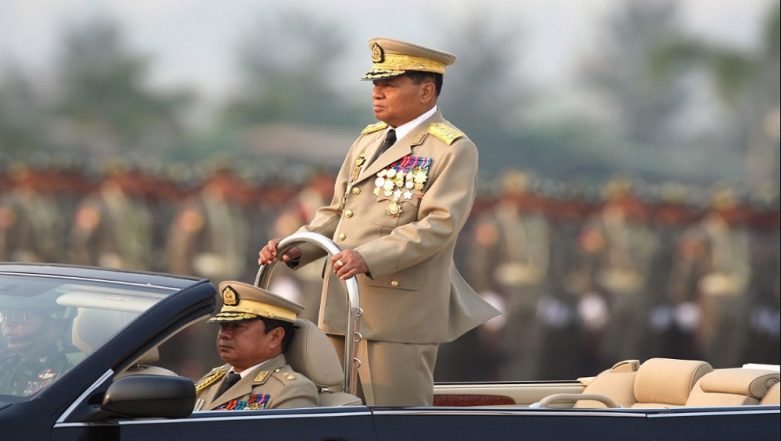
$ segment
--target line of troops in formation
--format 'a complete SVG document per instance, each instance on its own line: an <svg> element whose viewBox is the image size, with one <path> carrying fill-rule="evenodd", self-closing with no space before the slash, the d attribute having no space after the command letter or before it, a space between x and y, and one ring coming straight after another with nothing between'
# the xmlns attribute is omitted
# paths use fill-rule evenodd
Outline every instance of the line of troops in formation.
<svg viewBox="0 0 781 441"><path fill-rule="evenodd" d="M705 359L718 368L749 362L779 363L779 206L777 192L750 200L724 189L697 200L680 185L639 186L626 179L614 179L596 191L582 186L542 180L511 170L480 194L457 247L457 263L468 282L505 314L440 349L436 377L438 381L567 378L601 370L619 360L658 356ZM195 182L183 183L138 167L113 166L96 175L71 168L14 164L0 169L0 261L53 262L188 274L218 280L254 280L258 247L270 238L288 235L310 220L316 209L330 201L334 177L330 172L314 172L299 183L281 176L259 182L242 177L231 167L216 167ZM312 264L294 273L280 265L270 288L307 307L303 317L316 321L321 285L321 266ZM212 336L194 357L213 353Z"/></svg>

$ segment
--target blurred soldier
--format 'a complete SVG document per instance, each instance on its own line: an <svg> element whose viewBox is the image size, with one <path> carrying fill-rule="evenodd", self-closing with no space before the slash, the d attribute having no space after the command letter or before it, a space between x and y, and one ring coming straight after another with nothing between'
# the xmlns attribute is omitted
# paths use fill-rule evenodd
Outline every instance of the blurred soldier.
<svg viewBox="0 0 781 441"><path fill-rule="evenodd" d="M648 291L649 301L648 331L643 345L644 351L641 359L661 356L687 359L696 358L696 354L691 346L691 342L675 323L674 297L672 293L672 275L674 271L675 256L677 243L685 230L694 219L694 214L688 203L689 193L682 185L674 183L666 183L661 186L659 196L652 213L651 226L659 242L659 249L654 259L649 277L649 286L654 287Z"/></svg>
<svg viewBox="0 0 781 441"><path fill-rule="evenodd" d="M0 347L0 394L27 396L44 389L68 370L70 366L66 357L62 337L65 333L71 317L69 310L56 304L53 299L42 299L35 297L28 297L0 295L0 328L2 332L3 341Z"/></svg>
<svg viewBox="0 0 781 441"><path fill-rule="evenodd" d="M165 252L165 245L169 228L179 203L183 197L182 190L172 176L158 163L146 161L136 172L136 179L137 193L153 215L151 227L151 240L153 244L151 259L147 268L154 271L164 271L168 269Z"/></svg>
<svg viewBox="0 0 781 441"><path fill-rule="evenodd" d="M207 177L198 193L187 200L179 209L169 229L167 247L167 258L168 268L171 273L194 275L215 280L233 279L245 275L247 264L246 258L249 245L249 222L242 204L248 188L243 181L235 177L232 169L220 166Z"/></svg>
<svg viewBox="0 0 781 441"><path fill-rule="evenodd" d="M285 237L297 231L301 226L309 224L313 218L316 211L331 200L333 193L333 176L325 171L316 171L308 181L307 185L302 189L287 203L273 223L271 233L265 237ZM327 258L323 258L294 272L283 265L279 269L280 273L276 276L271 288L277 293L305 307L301 317L317 323L323 280L323 267ZM281 288L285 278L293 285L283 293Z"/></svg>
<svg viewBox="0 0 781 441"><path fill-rule="evenodd" d="M695 339L702 356L715 367L735 366L743 358L749 321L746 290L751 277L751 243L750 236L744 225L740 224L741 211L733 191L719 190L714 195L711 206L701 221L689 228L682 238L677 262L674 267L674 293L677 305L677 317L684 325L696 330Z"/></svg>
<svg viewBox="0 0 781 441"><path fill-rule="evenodd" d="M542 212L538 199L530 190L531 178L526 174L516 171L508 171L502 178L502 193L493 210L485 213L475 222L473 233L473 248L470 254L468 274L478 292L494 292L503 297L507 311L506 324L504 332L503 352L507 358L502 378L527 380L537 378L541 326L536 316L538 304L548 289L548 275L551 241L549 224Z"/></svg>
<svg viewBox="0 0 781 441"><path fill-rule="evenodd" d="M779 364L781 357L781 346L779 342L781 335L780 305L781 283L779 268L781 264L779 222L779 206L778 193L758 194L750 221L751 231L753 238L752 268L753 268L750 286L750 332L745 360L760 363Z"/></svg>
<svg viewBox="0 0 781 441"><path fill-rule="evenodd" d="M647 224L645 207L628 180L619 178L608 183L604 190L605 205L588 223L581 233L578 242L582 260L580 269L583 273L586 290L580 306L582 314L592 314L596 332L603 325L599 351L604 362L640 357L640 347L645 328L648 305L648 278L653 260L658 247L656 239Z"/></svg>
<svg viewBox="0 0 781 441"><path fill-rule="evenodd" d="M95 194L89 195L82 201L76 211L74 222L70 235L70 261L75 264L127 269L147 270L151 269L152 257L152 215L147 206L143 197L140 181L133 171L121 165L113 164Z"/></svg>
<svg viewBox="0 0 781 441"><path fill-rule="evenodd" d="M576 316L578 298L583 291L583 287L573 269L576 263L577 253L572 249L588 216L588 199L576 187L557 182L550 190L550 196L545 206L546 215L550 222L551 234L551 249L548 296L544 298L538 312L545 329L540 354L540 374L537 378L551 380L576 377L584 372L597 371L601 366L594 366L592 358L597 349L591 346Z"/></svg>
<svg viewBox="0 0 781 441"><path fill-rule="evenodd" d="M7 193L0 195L0 261L53 262L62 262L64 255L64 240L66 228L56 196L53 192L53 185L48 170L37 170L21 163L12 168L10 175L13 188Z"/></svg>

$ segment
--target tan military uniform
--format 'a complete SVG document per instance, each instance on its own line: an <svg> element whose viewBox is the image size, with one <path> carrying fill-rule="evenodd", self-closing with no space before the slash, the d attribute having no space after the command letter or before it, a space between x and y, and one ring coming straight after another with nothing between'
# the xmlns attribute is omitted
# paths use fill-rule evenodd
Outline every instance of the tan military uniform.
<svg viewBox="0 0 781 441"><path fill-rule="evenodd" d="M368 126L350 149L336 181L334 197L330 205L320 209L310 224L300 230L316 232L333 238L342 249L354 249L362 255L369 269L369 274L357 276L363 313L359 331L367 340L402 343L433 344L451 341L497 314L495 309L479 297L460 275L453 262L453 253L457 237L469 214L475 197L475 179L477 171L477 150L473 142L443 119L441 113L437 112L373 161L386 134L385 123ZM343 285L328 267L326 271L320 325L327 333L341 335L344 331L347 310ZM428 163L423 184L417 191L413 175L412 196L407 198L406 176L418 165ZM301 265L323 256L322 251L303 246ZM406 177L401 190L395 181L388 194L389 170ZM412 369L418 360L398 360L394 369ZM394 202L397 189L402 192Z"/></svg>
<svg viewBox="0 0 781 441"><path fill-rule="evenodd" d="M318 396L316 387L312 381L296 372L287 364L284 355L280 355L263 363L251 371L239 381L217 397L218 390L227 377L231 367L227 364L214 369L199 380L196 386L197 397L195 410L249 410L279 408L287 408L310 407L318 405Z"/></svg>

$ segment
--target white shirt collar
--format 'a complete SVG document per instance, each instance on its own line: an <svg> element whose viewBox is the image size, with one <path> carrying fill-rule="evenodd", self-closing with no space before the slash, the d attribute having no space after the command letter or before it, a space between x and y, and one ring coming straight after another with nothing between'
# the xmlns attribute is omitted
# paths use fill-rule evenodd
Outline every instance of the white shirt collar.
<svg viewBox="0 0 781 441"><path fill-rule="evenodd" d="M423 114L413 120L394 128L396 132L396 139L399 140L403 138L407 135L422 123L436 113L438 108L436 105Z"/></svg>
<svg viewBox="0 0 781 441"><path fill-rule="evenodd" d="M265 364L269 363L273 358L272 359L266 360L262 362L248 368L239 373L239 374L243 380L250 372L251 372ZM232 366L229 372L229 373L234 372L236 372L234 368Z"/></svg>

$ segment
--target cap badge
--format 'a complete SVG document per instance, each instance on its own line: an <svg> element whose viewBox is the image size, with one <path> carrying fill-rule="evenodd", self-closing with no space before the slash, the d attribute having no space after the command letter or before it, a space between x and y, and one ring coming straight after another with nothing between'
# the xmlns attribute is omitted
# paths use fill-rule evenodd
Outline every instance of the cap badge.
<svg viewBox="0 0 781 441"><path fill-rule="evenodd" d="M383 63L385 58L383 49L378 43L374 43L372 47L372 62L375 63Z"/></svg>
<svg viewBox="0 0 781 441"><path fill-rule="evenodd" d="M236 306L239 302L239 295L232 287L228 286L223 289L222 293L223 299L223 304L227 306Z"/></svg>

